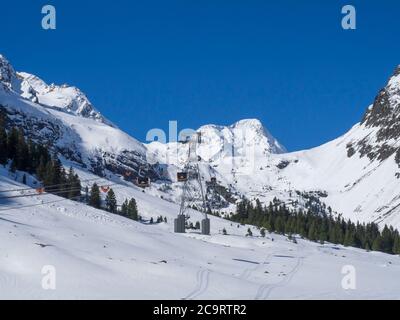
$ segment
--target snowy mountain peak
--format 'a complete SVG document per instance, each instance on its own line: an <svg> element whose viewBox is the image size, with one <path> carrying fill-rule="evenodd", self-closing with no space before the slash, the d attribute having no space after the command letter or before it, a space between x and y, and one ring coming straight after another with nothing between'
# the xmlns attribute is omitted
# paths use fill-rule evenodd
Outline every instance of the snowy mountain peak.
<svg viewBox="0 0 400 320"><path fill-rule="evenodd" d="M135 179L139 167L144 165L146 149L144 145L120 130L98 112L91 103L83 92L74 86L48 84L37 76L23 72L16 72L8 60L1 56L0 63L0 111L5 115L7 126L22 128L25 134L33 141L42 143L49 146L52 151L57 153L68 161L72 161L99 175L105 175L107 170L122 175L129 171L131 180Z"/></svg>
<svg viewBox="0 0 400 320"><path fill-rule="evenodd" d="M9 62L4 56L0 54L0 83L5 87L9 89L12 89L15 85L17 80L17 76L15 71L11 64Z"/></svg>
<svg viewBox="0 0 400 320"><path fill-rule="evenodd" d="M269 152L276 154L285 153L287 152L286 148L277 141L271 134L263 125L261 121L257 119L244 119L237 122L230 126L233 130L240 130L246 133L246 135L250 135L250 137L254 138L255 143L259 143L263 140L269 148Z"/></svg>
<svg viewBox="0 0 400 320"><path fill-rule="evenodd" d="M238 156L249 157L257 156L262 158L272 154L278 154L285 153L286 149L276 140L262 124L258 119L245 119L237 122L229 126L209 125L203 126L197 131L202 133L203 142L199 149L200 154L202 158L208 161L215 161Z"/></svg>
<svg viewBox="0 0 400 320"><path fill-rule="evenodd" d="M248 126L259 127L263 127L262 122L258 119L252 118L254 119L244 119L240 120L233 124L233 126Z"/></svg>
<svg viewBox="0 0 400 320"><path fill-rule="evenodd" d="M399 92L400 90L400 64L395 70L394 74L393 75L390 79L388 83L388 90L394 92L394 91Z"/></svg>
<svg viewBox="0 0 400 320"><path fill-rule="evenodd" d="M8 61L4 56L0 54L0 81L9 82L11 78L13 73L15 73L12 67Z"/></svg>
<svg viewBox="0 0 400 320"><path fill-rule="evenodd" d="M109 125L114 126L111 122L106 119L97 111L83 92L76 87L67 85L65 84L60 86L53 84L49 85L37 76L23 72L19 72L18 75L22 80L21 86L22 96L27 99L47 107L53 108L82 117L90 118Z"/></svg>
<svg viewBox="0 0 400 320"><path fill-rule="evenodd" d="M267 139L267 144L270 145L270 152L278 154L287 152L284 146L281 145L271 134L263 125L261 121L257 119L244 119L237 122L230 126L230 128L238 130L245 132L254 138L256 142L261 142L259 141Z"/></svg>
<svg viewBox="0 0 400 320"><path fill-rule="evenodd" d="M400 114L400 65L395 70L393 74L390 78L386 86L380 91L375 100L372 106L368 109L362 122L368 126L378 127L379 126L387 126L389 121L390 123L394 122Z"/></svg>
<svg viewBox="0 0 400 320"><path fill-rule="evenodd" d="M245 119L238 121L230 126L233 128L249 129L254 130L263 131L264 129L263 125L260 120L256 119Z"/></svg>
<svg viewBox="0 0 400 320"><path fill-rule="evenodd" d="M100 112L96 110L84 93L76 87L65 85L58 86L53 84L49 85L37 76L24 72L16 72L12 65L4 56L0 54L0 82L3 88L13 91L23 98L39 104L43 106L86 118L90 118L102 123L115 127L111 122L102 116Z"/></svg>

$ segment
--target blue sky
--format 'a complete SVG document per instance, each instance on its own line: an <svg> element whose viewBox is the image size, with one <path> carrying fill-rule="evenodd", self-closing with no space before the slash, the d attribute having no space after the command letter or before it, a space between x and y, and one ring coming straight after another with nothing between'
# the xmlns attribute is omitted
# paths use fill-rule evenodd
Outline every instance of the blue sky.
<svg viewBox="0 0 400 320"><path fill-rule="evenodd" d="M36 74L48 82L73 84L81 88L100 111L125 131L142 141L150 128L168 129L168 120L177 120L180 128L194 128L210 123L226 125L244 118L258 118L290 151L317 146L342 134L361 119L363 113L400 61L400 49L398 16L400 2L395 0L368 1L265 0L190 0L138 1L16 0L2 3L0 52L7 56L16 69ZM57 10L57 31L44 31L41 27L41 7L46 4L54 4ZM353 4L357 10L357 31L346 31L341 28L341 7L346 4Z"/></svg>

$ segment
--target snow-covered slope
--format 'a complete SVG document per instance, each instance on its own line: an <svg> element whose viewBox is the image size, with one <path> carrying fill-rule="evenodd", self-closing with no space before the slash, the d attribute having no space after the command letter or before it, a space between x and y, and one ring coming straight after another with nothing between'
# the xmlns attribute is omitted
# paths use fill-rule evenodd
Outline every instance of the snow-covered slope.
<svg viewBox="0 0 400 320"><path fill-rule="evenodd" d="M10 199L3 196L31 194L31 190L9 191L26 187L19 184L16 176L0 166L0 298L79 299L87 298L124 299L230 299L307 298L311 299L398 298L400 283L394 280L400 272L400 257L327 244L323 245L298 239L296 244L284 237L270 234L265 238L259 237L259 231L251 226L254 237L246 237L248 226L242 226L211 216L211 236L203 236L195 232L173 234L173 220L179 211L178 202L182 186L176 182L176 175L187 159L189 144L180 142L163 144L157 142L145 145L120 130L98 112L80 90L75 87L48 85L37 77L26 73L17 73L4 57L0 56L0 111L5 112L7 127L18 126L32 139L48 145L57 152L66 166L73 166L84 183L112 184L120 203L133 196L137 201L140 213L147 221L160 215L167 217L167 223L155 224L139 223L51 195L37 195ZM399 77L397 70L362 120L343 136L322 146L289 154L258 120L242 120L230 126L207 125L198 129L202 140L196 151L201 160L199 166L203 183L215 177L219 186L224 187L226 212L234 210L234 201L243 196L268 202L276 197L298 207L304 206L310 194L331 207L335 211L355 220L388 223L400 228L400 196L397 191L400 156L398 121L400 116ZM56 271L56 290L43 290L43 266L53 266ZM353 266L356 272L356 290L343 290L343 266ZM152 179L152 187L142 190L131 183L141 170ZM190 223L202 220L201 213L189 209ZM228 236L221 234L224 228Z"/></svg>
<svg viewBox="0 0 400 320"><path fill-rule="evenodd" d="M400 257L329 245L322 245L301 240L296 244L281 236L267 234L266 238L259 237L259 232L253 228L254 237L245 237L248 226L238 226L228 221L212 217L212 237L204 236L194 233L180 235L172 233L174 218L178 210L178 206L142 192L123 183L112 186L120 198L135 196L140 211L146 220L161 214L167 217L168 222L154 225L136 222L51 195L0 201L0 299L216 299L320 299L397 298L400 291L400 282L394 280L400 271ZM342 286L343 276L342 272L345 265L355 266L356 274L356 290L344 290ZM13 181L4 170L0 170L0 190L19 189L25 187ZM42 283L50 270L55 270L56 290L43 290ZM199 220L201 216L198 212L190 211L191 221ZM96 177L82 170L82 180ZM229 232L227 236L220 234L223 227ZM104 179L98 183L108 183ZM8 192L15 195L19 192Z"/></svg>
<svg viewBox="0 0 400 320"><path fill-rule="evenodd" d="M101 175L106 175L109 170L122 175L128 172L132 172L131 179L136 176L140 166L146 163L146 150L145 146L119 129L101 115L91 104L84 94L75 87L48 85L38 78L26 73L16 73L7 60L0 54L0 108L7 114L9 126L17 126L24 129L26 135L34 140L49 145L64 157L77 162L88 169Z"/></svg>
<svg viewBox="0 0 400 320"><path fill-rule="evenodd" d="M387 223L400 228L400 195L397 190L400 174L400 68L398 68L367 111L362 120L343 136L317 148L288 154L285 149L257 119L243 120L229 126L207 125L198 129L202 140L195 151L201 158L199 165L204 184L212 178L216 178L219 186L225 189L225 194L215 209L227 212L234 210L234 202L244 196L250 199L258 198L267 203L276 197L297 208L304 207L311 196L320 201L326 209L329 205L334 212L357 221ZM48 144L66 160L78 163L84 169L105 177L123 176L125 180L134 182L140 171L150 178L153 183L147 193L175 202L179 201L181 186L176 180L176 175L184 166L187 160L189 144L180 142L143 144L120 130L98 112L83 93L75 87L48 85L36 76L21 72L17 73L5 58L0 55L0 108L7 113L9 124L23 128L26 134L35 140Z"/></svg>
<svg viewBox="0 0 400 320"><path fill-rule="evenodd" d="M318 192L323 194L322 200L336 211L355 221L368 222L372 221L382 224L391 224L396 227L400 227L400 194L398 186L400 182L399 166L400 162L400 102L399 96L400 88L400 69L397 69L385 88L379 93L373 105L369 107L362 121L354 126L351 130L341 137L314 149L281 155L271 155L269 159L256 158L255 172L251 176L239 177L238 188L243 192L248 188L252 188L254 195L269 201L275 196L282 198L295 199L299 197L295 191Z"/></svg>
<svg viewBox="0 0 400 320"><path fill-rule="evenodd" d="M229 127L223 127L211 125L197 129L201 132L204 142L198 148L198 153L203 159L202 171L206 180L216 176L219 183L250 199L260 199L267 203L275 197L285 201L290 205L298 208L303 206L309 196L317 197L326 208L331 207L335 213L340 214L355 221L368 222L375 222L381 225L388 224L400 228L400 194L398 186L400 181L400 67L388 81L387 86L381 90L374 102L368 109L362 121L342 136L317 148L293 153L284 153L284 149L262 126L258 120L245 120ZM158 143L153 143L147 148L163 153L170 162L179 165L179 160L184 159L187 152L185 145L173 144L162 146ZM178 158L174 157L177 152Z"/></svg>

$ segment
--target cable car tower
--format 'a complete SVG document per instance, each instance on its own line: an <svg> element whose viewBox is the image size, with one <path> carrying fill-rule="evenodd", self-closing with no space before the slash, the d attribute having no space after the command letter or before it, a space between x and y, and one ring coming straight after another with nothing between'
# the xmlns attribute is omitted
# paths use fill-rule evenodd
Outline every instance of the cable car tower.
<svg viewBox="0 0 400 320"><path fill-rule="evenodd" d="M197 146L202 143L201 133L197 133L189 138L188 159L184 167L183 171L177 173L177 181L183 183L182 193L179 213L174 222L174 229L175 233L185 233L186 218L186 214L191 205L196 201L200 200L202 203L202 210L204 218L201 222L201 233L204 235L210 235L210 221L207 216L207 212L210 208L203 187L199 167L199 162L201 159L197 154ZM190 187L196 185L200 194L200 199L193 194Z"/></svg>

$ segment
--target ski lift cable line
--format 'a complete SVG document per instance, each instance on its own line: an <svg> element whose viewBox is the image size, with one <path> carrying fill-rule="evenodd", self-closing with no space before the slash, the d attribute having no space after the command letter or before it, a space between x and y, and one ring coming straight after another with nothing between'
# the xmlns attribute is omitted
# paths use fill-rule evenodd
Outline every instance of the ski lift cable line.
<svg viewBox="0 0 400 320"><path fill-rule="evenodd" d="M12 199L19 198L32 197L36 196L53 195L63 194L64 193L76 191L80 191L83 189L79 188L71 188L69 189L61 190L54 192L49 192L37 193L18 195L14 196L10 196L0 197L0 200ZM100 187L105 187L109 189L111 187L117 185L115 184L108 184L110 185L105 185Z"/></svg>
<svg viewBox="0 0 400 320"><path fill-rule="evenodd" d="M15 189L4 190L0 190L0 193L14 192L25 191L31 190L36 188L28 187L27 188ZM81 183L94 181L104 179L106 178L102 178L98 177L99 178L93 178L89 179L81 180ZM59 183L61 184L50 185L46 187L48 188L58 187L64 185L65 185L65 183Z"/></svg>
<svg viewBox="0 0 400 320"><path fill-rule="evenodd" d="M26 187L28 188L14 189L4 190L0 190L0 193L13 192L24 191L26 191L34 189L36 188L32 187ZM89 182L103 179L105 178L94 178L82 180L79 181L82 183ZM48 188L59 187L64 185L67 183L63 182L65 183L61 183L47 186L45 187Z"/></svg>
<svg viewBox="0 0 400 320"><path fill-rule="evenodd" d="M82 189L80 188L77 188L73 189L69 189L61 190L54 192L47 192L37 193L39 192L26 194L12 196L8 196L0 197L0 200L14 199L19 198L25 198L38 196L51 195L56 195L64 193L76 191L80 191Z"/></svg>
<svg viewBox="0 0 400 320"><path fill-rule="evenodd" d="M5 212L9 211L22 209L40 206L67 201L71 201L76 200L82 197L81 195L79 196L74 197L67 199L69 198L64 198L51 201L34 204L28 205L19 205L11 207L0 208L0 212ZM120 187L114 188L116 190L123 187L121 184ZM53 195L51 194L45 194L48 195Z"/></svg>
<svg viewBox="0 0 400 320"><path fill-rule="evenodd" d="M36 204L17 206L2 208L0 208L0 212L4 212L13 210L17 210L21 209L28 208L50 204L56 203L64 201L73 200L79 199L81 196L77 197L79 196L68 199L66 198L50 201Z"/></svg>

